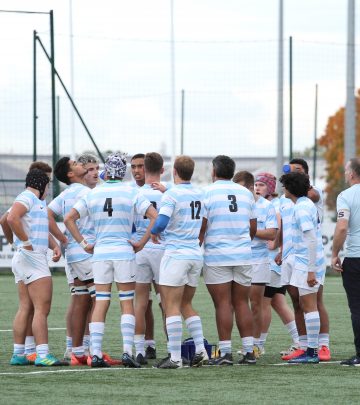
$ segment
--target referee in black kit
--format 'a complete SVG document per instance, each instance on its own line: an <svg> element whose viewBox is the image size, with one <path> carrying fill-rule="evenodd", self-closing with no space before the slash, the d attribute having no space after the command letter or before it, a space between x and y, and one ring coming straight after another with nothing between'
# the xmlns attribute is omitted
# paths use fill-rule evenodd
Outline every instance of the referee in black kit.
<svg viewBox="0 0 360 405"><path fill-rule="evenodd" d="M335 270L342 273L343 285L347 295L348 303L350 310L354 336L354 342L356 350L356 355L339 363L345 366L360 366L360 158L353 158L345 165L345 181L351 186L337 196L337 222L333 239L332 266ZM346 238L345 260L341 263L339 253L344 244Z"/></svg>

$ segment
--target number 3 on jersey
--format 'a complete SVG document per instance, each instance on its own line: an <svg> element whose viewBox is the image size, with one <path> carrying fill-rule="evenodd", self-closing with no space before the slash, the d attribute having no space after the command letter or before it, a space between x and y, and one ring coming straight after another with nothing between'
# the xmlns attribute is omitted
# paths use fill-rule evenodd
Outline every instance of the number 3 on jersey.
<svg viewBox="0 0 360 405"><path fill-rule="evenodd" d="M104 212L107 212L109 217L112 217L113 208L112 207L112 198L106 198L103 209Z"/></svg>
<svg viewBox="0 0 360 405"><path fill-rule="evenodd" d="M237 212L238 210L238 208L236 200L236 196L234 195L229 195L227 196L229 201L231 201L229 207L229 211L232 212Z"/></svg>

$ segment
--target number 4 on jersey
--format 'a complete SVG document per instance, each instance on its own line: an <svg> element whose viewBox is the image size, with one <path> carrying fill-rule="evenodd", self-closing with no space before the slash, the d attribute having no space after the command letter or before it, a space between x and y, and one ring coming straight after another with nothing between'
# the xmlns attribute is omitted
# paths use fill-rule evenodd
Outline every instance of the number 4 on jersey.
<svg viewBox="0 0 360 405"><path fill-rule="evenodd" d="M106 198L105 203L103 209L104 212L107 212L109 217L112 217L113 208L112 207L112 198Z"/></svg>

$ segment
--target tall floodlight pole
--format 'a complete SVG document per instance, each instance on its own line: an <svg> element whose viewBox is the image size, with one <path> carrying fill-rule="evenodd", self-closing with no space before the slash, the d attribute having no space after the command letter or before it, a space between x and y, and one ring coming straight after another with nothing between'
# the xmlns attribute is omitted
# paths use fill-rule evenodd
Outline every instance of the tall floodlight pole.
<svg viewBox="0 0 360 405"><path fill-rule="evenodd" d="M290 36L289 41L289 161L291 161L293 157L293 53L292 40L292 36Z"/></svg>
<svg viewBox="0 0 360 405"><path fill-rule="evenodd" d="M356 156L356 119L355 96L355 0L348 0L348 20L347 43L347 75L346 98L345 123L344 155L344 164L352 157Z"/></svg>
<svg viewBox="0 0 360 405"><path fill-rule="evenodd" d="M69 38L70 60L70 92L73 99L75 98L74 89L74 63L73 30L73 13L72 0L69 0L69 29L70 33ZM70 123L71 148L71 156L74 160L76 156L75 135L75 119L73 110L71 110Z"/></svg>
<svg viewBox="0 0 360 405"><path fill-rule="evenodd" d="M52 167L54 168L56 163L58 160L58 145L56 129L56 94L55 71L55 57L54 34L54 19L53 10L50 10L50 52L51 74L51 99L52 121L52 135L53 133L52 142ZM53 197L56 197L60 192L60 187L59 182L54 175L53 184Z"/></svg>
<svg viewBox="0 0 360 405"><path fill-rule="evenodd" d="M185 108L185 91L186 90L182 89L181 94L181 134L180 132L181 137L181 141L180 152L182 156L184 153L184 126Z"/></svg>
<svg viewBox="0 0 360 405"><path fill-rule="evenodd" d="M170 9L171 19L170 17L171 22L170 33L171 38L170 42L171 64L171 133L172 137L171 144L172 142L171 149L171 160L174 161L176 153L176 127L175 123L176 117L176 112L175 79L175 51L174 28L174 0L170 0Z"/></svg>
<svg viewBox="0 0 360 405"><path fill-rule="evenodd" d="M283 160L284 160L283 151L284 126L283 119L283 88L284 84L283 61L283 55L284 51L283 46L283 0L279 0L279 24L278 33L279 37L278 46L278 94L277 117L277 156L276 161L277 171L277 175L280 176L282 172Z"/></svg>
<svg viewBox="0 0 360 405"><path fill-rule="evenodd" d="M314 123L314 143L313 162L313 185L316 185L316 174L317 154L317 131L318 111L318 84L316 84L315 89L315 104Z"/></svg>
<svg viewBox="0 0 360 405"><path fill-rule="evenodd" d="M33 34L33 161L37 161L37 56L36 49L37 33L34 29Z"/></svg>

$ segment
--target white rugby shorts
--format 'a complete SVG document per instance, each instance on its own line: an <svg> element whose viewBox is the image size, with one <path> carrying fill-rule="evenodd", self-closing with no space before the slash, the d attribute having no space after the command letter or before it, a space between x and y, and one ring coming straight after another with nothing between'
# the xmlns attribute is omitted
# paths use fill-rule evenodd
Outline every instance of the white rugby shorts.
<svg viewBox="0 0 360 405"><path fill-rule="evenodd" d="M74 276L72 272L71 264L68 264L65 260L65 272L68 284L69 285L73 285L74 283Z"/></svg>
<svg viewBox="0 0 360 405"><path fill-rule="evenodd" d="M282 287L283 285L282 286L281 274L274 272L276 271L271 271L270 282L271 283L267 284L269 287L278 288Z"/></svg>
<svg viewBox="0 0 360 405"><path fill-rule="evenodd" d="M281 266L281 279L282 285L289 285L290 283L295 264L295 258L293 254L290 255L289 255L284 259L283 260Z"/></svg>
<svg viewBox="0 0 360 405"><path fill-rule="evenodd" d="M92 264L94 283L97 284L109 284L115 281L117 283L128 283L135 282L136 266L135 260L108 260L104 261L93 262Z"/></svg>
<svg viewBox="0 0 360 405"><path fill-rule="evenodd" d="M203 274L204 280L206 284L222 284L227 283L233 281L241 285L251 287L252 271L252 265L223 266L211 266L205 265L204 267Z"/></svg>
<svg viewBox="0 0 360 405"><path fill-rule="evenodd" d="M164 255L161 261L160 269L159 282L160 285L171 286L177 287L180 286L188 285L192 287L197 287L198 285L200 275L203 264L202 260L179 259L175 259L170 256Z"/></svg>
<svg viewBox="0 0 360 405"><path fill-rule="evenodd" d="M324 276L320 277L316 277L317 283L315 286L311 287L307 284L307 279L308 273L303 271L297 270L295 266L290 282L290 285L297 287L299 291L299 295L301 296L313 293L317 293L320 287L320 286L324 284Z"/></svg>
<svg viewBox="0 0 360 405"><path fill-rule="evenodd" d="M27 285L41 278L47 277L51 277L51 273L48 266L47 257L45 252L32 251L21 248L14 254L13 267L15 270L14 274L19 278Z"/></svg>
<svg viewBox="0 0 360 405"><path fill-rule="evenodd" d="M92 267L93 263L92 263L90 258L77 262L69 263L68 265L70 268L70 272L73 279L77 278L81 281L85 281L93 278L93 272Z"/></svg>
<svg viewBox="0 0 360 405"><path fill-rule="evenodd" d="M150 283L154 280L156 284L159 284L159 278L161 261L164 254L165 249L156 249L144 248L136 254L136 259L135 257L136 265L136 283Z"/></svg>
<svg viewBox="0 0 360 405"><path fill-rule="evenodd" d="M263 284L263 283L267 284L270 283L271 279L271 269L269 261L264 263L262 263L252 264L252 281L251 279L252 284L259 283Z"/></svg>

